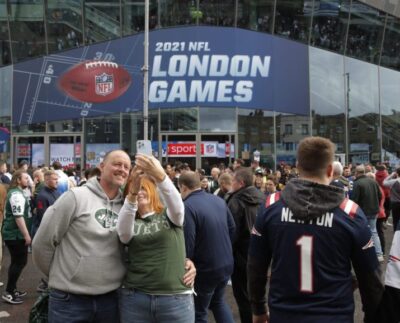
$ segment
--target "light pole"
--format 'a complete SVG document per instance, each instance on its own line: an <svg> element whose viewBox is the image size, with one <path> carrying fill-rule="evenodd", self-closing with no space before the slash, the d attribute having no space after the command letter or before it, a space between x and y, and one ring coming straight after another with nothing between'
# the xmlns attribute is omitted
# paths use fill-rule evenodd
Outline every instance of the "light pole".
<svg viewBox="0 0 400 323"><path fill-rule="evenodd" d="M350 108L350 74L348 71L345 75L346 96L345 111L345 150L347 158L347 164L349 164L350 160L349 141L349 134L348 123Z"/></svg>
<svg viewBox="0 0 400 323"><path fill-rule="evenodd" d="M149 63L148 65L149 57L149 0L145 0L145 14L144 37L144 64L142 68L143 74L143 133L143 139L146 140L148 139L148 77Z"/></svg>

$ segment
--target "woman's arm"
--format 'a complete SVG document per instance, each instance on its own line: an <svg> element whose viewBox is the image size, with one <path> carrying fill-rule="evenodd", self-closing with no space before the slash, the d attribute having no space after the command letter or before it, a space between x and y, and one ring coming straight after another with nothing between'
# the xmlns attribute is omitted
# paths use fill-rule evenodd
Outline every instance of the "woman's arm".
<svg viewBox="0 0 400 323"><path fill-rule="evenodd" d="M174 224L178 226L183 226L184 218L184 207L182 199L179 193L169 178L166 174L160 163L156 158L152 156L148 156L141 154L136 154L136 165L146 173L154 178L160 191L160 194L167 207L167 215L170 220Z"/></svg>
<svg viewBox="0 0 400 323"><path fill-rule="evenodd" d="M170 220L174 224L178 226L183 226L184 218L184 205L181 197L179 193L174 185L168 176L165 176L164 180L157 184L162 199L165 203L167 208L167 215Z"/></svg>
<svg viewBox="0 0 400 323"><path fill-rule="evenodd" d="M119 238L122 243L126 244L130 241L133 236L134 223L137 210L137 203L135 202L133 203L129 201L127 197L119 213L117 225L117 231Z"/></svg>

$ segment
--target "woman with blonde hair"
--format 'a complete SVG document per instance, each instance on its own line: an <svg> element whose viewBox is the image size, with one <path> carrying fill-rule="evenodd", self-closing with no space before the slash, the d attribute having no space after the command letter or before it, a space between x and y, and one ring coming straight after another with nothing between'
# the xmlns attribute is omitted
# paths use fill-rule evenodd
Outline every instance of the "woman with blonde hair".
<svg viewBox="0 0 400 323"><path fill-rule="evenodd" d="M186 285L194 281L185 275L185 248L183 228L184 214L184 206L179 193L156 158L140 154L136 157L136 165L132 171L125 190L127 193L125 202L119 214L117 229L121 242L128 245L128 260L127 273L120 292L120 306L121 322L153 323L189 323L194 322L194 307L192 289Z"/></svg>

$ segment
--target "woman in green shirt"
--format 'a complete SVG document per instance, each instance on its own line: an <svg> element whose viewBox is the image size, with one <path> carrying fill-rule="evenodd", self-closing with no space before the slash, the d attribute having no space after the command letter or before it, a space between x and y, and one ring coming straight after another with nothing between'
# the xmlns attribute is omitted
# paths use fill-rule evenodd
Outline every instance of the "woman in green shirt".
<svg viewBox="0 0 400 323"><path fill-rule="evenodd" d="M128 182L128 193L120 212L117 229L121 242L128 244L128 256L129 260L127 274L121 289L120 300L121 322L153 323L189 323L194 322L194 308L193 297L191 288L186 286L182 278L185 273L185 249L183 228L184 214L184 206L180 195L158 161L155 157L138 154L136 158L136 164ZM161 199L165 202L166 207L162 204Z"/></svg>

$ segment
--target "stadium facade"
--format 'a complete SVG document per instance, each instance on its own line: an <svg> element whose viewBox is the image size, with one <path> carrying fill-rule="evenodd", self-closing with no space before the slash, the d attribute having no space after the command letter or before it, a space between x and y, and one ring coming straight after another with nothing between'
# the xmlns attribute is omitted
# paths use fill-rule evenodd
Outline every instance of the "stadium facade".
<svg viewBox="0 0 400 323"><path fill-rule="evenodd" d="M223 162L227 164L234 158L252 159L255 149L261 153L261 162L271 168L281 161L293 163L298 142L306 136L317 135L329 138L336 144L336 152L341 159L355 163L387 161L394 166L400 162L400 1L257 0L253 1L235 0L151 0L150 5L150 93L149 134L155 154L164 160L181 160L206 169L212 164ZM83 167L97 164L102 154L109 149L122 148L134 155L136 140L143 137L141 70L143 55L144 3L121 0L107 1L59 0L0 0L0 157L14 163L27 158L33 165L46 164L59 159L65 166L79 165ZM132 91L109 104L93 104L74 101L59 90L56 78L73 65L87 60L114 61L125 67L132 75ZM211 62L214 58L218 67L213 70ZM226 73L221 72L226 58ZM211 64L204 63L206 55Z"/></svg>

